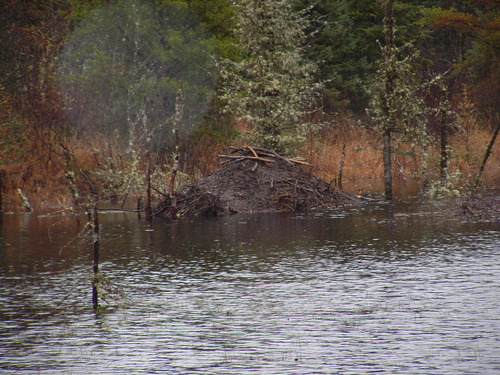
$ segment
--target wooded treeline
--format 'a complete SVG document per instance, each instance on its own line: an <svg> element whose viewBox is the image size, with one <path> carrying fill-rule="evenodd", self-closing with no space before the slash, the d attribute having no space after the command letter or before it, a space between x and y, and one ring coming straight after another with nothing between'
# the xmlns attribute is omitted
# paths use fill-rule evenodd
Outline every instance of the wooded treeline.
<svg viewBox="0 0 500 375"><path fill-rule="evenodd" d="M417 155L434 146L424 137L430 135L441 145L441 176L444 184L449 163L448 138L460 130L455 117L471 117L486 134L493 132L499 121L499 67L500 12L497 0L296 0L136 0L38 0L34 1L10 0L0 4L0 163L4 192L48 196L47 192L70 186L73 200L97 185L102 196L120 199L144 186L143 170L152 163L153 188L164 193L170 190L166 183L180 170L177 179L208 172L212 151L237 140L246 131L267 147L300 150L313 134L343 125L338 116L354 119L371 132L375 144L390 127L398 151ZM404 105L381 109L389 89L396 101L413 100L431 111L407 117L396 115L418 110ZM387 7L390 2L393 22L392 38L389 32ZM420 157L421 170L429 170L428 161ZM403 86L414 91L402 93ZM298 131L297 123L307 124Z"/></svg>

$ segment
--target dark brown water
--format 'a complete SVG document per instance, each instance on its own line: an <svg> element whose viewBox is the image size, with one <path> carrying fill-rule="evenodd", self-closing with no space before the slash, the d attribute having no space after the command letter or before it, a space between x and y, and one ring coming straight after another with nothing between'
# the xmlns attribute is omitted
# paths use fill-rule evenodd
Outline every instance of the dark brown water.
<svg viewBox="0 0 500 375"><path fill-rule="evenodd" d="M151 228L131 214L102 214L102 272L123 295L113 290L104 308L94 314L91 303L91 245L73 217L38 217L34 215L3 215L0 227L0 373L27 374L345 374L376 373L399 374L500 374L500 224L456 223L427 224L406 213L406 207L396 207L393 221L386 205L357 207L325 213L249 215L207 220L155 221Z"/></svg>

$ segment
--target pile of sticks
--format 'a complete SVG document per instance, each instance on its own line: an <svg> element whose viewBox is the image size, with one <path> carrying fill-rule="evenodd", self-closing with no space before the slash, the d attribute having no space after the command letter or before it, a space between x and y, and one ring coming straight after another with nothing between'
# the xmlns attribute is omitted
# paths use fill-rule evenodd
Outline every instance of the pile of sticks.
<svg viewBox="0 0 500 375"><path fill-rule="evenodd" d="M225 164L233 162L237 162L245 160L251 160L256 162L254 169L256 169L258 165L257 161L258 162L267 163L274 163L276 159L284 160L288 163L293 164L297 164L311 166L311 164L301 159L297 158L288 158L278 154L274 151L262 148L249 146L245 146L243 147L231 147L231 155L218 155L219 158L224 159L220 164Z"/></svg>

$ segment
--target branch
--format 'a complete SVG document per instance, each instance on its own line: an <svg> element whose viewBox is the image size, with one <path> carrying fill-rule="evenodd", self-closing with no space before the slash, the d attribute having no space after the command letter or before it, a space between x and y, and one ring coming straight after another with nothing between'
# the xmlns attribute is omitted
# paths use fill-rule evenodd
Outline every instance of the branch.
<svg viewBox="0 0 500 375"><path fill-rule="evenodd" d="M242 160L247 159L252 160L256 160L264 162L274 163L275 161L270 159L259 157L251 156L247 156L227 155L218 155L219 158L234 159L238 159Z"/></svg>

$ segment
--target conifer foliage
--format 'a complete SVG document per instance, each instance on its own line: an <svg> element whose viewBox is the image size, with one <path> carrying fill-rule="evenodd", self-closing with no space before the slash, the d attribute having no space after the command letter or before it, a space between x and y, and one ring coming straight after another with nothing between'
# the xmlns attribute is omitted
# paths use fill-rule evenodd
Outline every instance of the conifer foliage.
<svg viewBox="0 0 500 375"><path fill-rule="evenodd" d="M408 142L412 149L419 145L425 145L430 141L427 132L427 117L429 110L425 104L422 95L429 83L421 82L417 74L418 52L414 51L411 43L400 47L395 44L395 22L393 12L394 0L386 0L383 6L385 15L384 20L385 45L380 45L382 56L378 62L378 69L375 76L370 105L367 111L373 122L375 128L383 137L383 152L385 197L388 201L393 199L392 184L392 160L393 144L395 140Z"/></svg>
<svg viewBox="0 0 500 375"><path fill-rule="evenodd" d="M305 127L301 124L307 111L311 107L317 86L312 81L315 65L303 57L301 46L305 39L304 27L307 21L299 14L293 13L289 0L242 0L235 3L238 11L239 26L236 30L239 38L239 46L241 53L240 61L225 61L220 65L224 86L222 98L227 102L227 110L237 118L253 126L252 136L248 140L259 146L280 151L289 151L300 141Z"/></svg>

